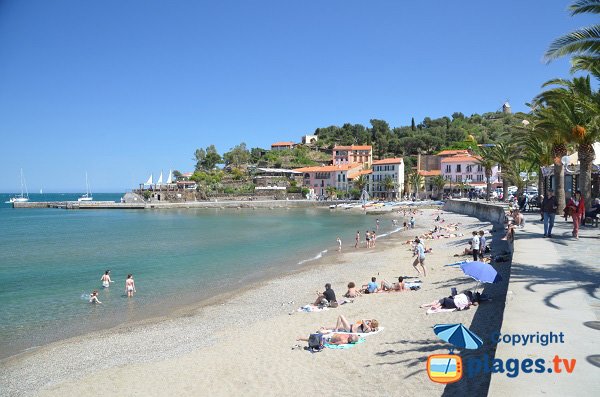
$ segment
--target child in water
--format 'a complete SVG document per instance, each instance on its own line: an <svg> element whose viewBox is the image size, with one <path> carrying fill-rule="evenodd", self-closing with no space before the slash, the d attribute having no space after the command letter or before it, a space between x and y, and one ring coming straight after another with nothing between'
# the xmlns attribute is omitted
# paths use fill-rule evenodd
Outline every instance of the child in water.
<svg viewBox="0 0 600 397"><path fill-rule="evenodd" d="M103 303L99 301L98 296L98 292L99 291L95 290L90 294L90 298L89 302L93 304L100 304Z"/></svg>

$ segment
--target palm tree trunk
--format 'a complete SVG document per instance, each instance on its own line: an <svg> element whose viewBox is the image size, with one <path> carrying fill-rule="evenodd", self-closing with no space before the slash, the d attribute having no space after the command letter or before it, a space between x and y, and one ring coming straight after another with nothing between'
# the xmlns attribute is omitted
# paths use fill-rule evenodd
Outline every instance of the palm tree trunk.
<svg viewBox="0 0 600 397"><path fill-rule="evenodd" d="M546 195L546 194L544 190L544 186L543 183L544 179L540 166L540 168L538 171L538 195L542 195L540 194Z"/></svg>
<svg viewBox="0 0 600 397"><path fill-rule="evenodd" d="M491 184L491 172L488 173L488 171L486 168L486 201L490 202Z"/></svg>
<svg viewBox="0 0 600 397"><path fill-rule="evenodd" d="M503 201L507 201L508 197L508 178L507 180L505 176L502 176L503 194L502 202Z"/></svg>
<svg viewBox="0 0 600 397"><path fill-rule="evenodd" d="M565 193L564 184L564 167L560 161L554 163L554 190L558 205L557 209L557 213L560 217L563 212L566 205Z"/></svg>
<svg viewBox="0 0 600 397"><path fill-rule="evenodd" d="M582 193L582 197L585 201L585 207L589 209L592 204L592 194L591 177L593 161L595 157L593 146L588 144L580 144L579 147L578 154L580 165L579 175L580 181L580 189Z"/></svg>

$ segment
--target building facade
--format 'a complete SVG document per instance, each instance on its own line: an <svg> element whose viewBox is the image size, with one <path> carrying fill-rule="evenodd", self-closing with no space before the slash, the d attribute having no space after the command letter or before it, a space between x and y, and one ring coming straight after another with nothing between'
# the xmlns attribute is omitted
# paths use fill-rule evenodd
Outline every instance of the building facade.
<svg viewBox="0 0 600 397"><path fill-rule="evenodd" d="M362 170L363 165L359 163L325 166L319 166L299 168L294 170L303 174L303 185L308 188L313 190L314 195L327 197L327 187L331 186L341 191L347 192L352 187L349 175L353 175L358 173Z"/></svg>
<svg viewBox="0 0 600 397"><path fill-rule="evenodd" d="M373 162L372 169L372 173L368 175L369 183L368 193L374 198L393 200L400 198L402 196L404 187L404 163L402 158L392 158L390 159L377 160ZM394 184L393 189L386 188L386 179L391 178Z"/></svg>
<svg viewBox="0 0 600 397"><path fill-rule="evenodd" d="M333 165L339 165L357 163L362 164L364 169L369 169L373 162L372 155L372 146L368 145L361 146L353 145L351 146L334 146L332 155Z"/></svg>
<svg viewBox="0 0 600 397"><path fill-rule="evenodd" d="M271 145L271 150L291 150L296 145L292 142L276 142Z"/></svg>
<svg viewBox="0 0 600 397"><path fill-rule="evenodd" d="M441 175L447 180L450 187L463 184L467 184L474 187L482 187L486 186L485 168L477 162L482 158L476 156L459 154L453 156L443 157L441 160ZM498 166L494 166L492 170L491 182L493 186L500 183Z"/></svg>

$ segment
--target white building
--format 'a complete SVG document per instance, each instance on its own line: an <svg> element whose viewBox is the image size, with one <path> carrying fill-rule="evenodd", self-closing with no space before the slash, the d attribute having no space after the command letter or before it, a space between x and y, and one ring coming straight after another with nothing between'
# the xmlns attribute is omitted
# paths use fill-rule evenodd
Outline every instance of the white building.
<svg viewBox="0 0 600 397"><path fill-rule="evenodd" d="M303 144L315 144L318 140L318 136L316 135L304 135L306 136L302 136L302 140L301 140Z"/></svg>
<svg viewBox="0 0 600 397"><path fill-rule="evenodd" d="M374 198L383 198L393 200L401 197L403 193L404 183L404 163L402 158L392 158L373 161L372 172L369 176L369 185L368 193ZM394 187L390 190L386 189L385 182L387 177L390 177L394 183Z"/></svg>

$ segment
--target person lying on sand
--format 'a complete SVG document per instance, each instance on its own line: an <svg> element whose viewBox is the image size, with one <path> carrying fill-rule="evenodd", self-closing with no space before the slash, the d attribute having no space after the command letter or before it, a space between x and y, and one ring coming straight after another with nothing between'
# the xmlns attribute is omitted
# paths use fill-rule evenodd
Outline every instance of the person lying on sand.
<svg viewBox="0 0 600 397"><path fill-rule="evenodd" d="M385 279L381 281L381 285L380 292L394 292L392 291L400 292L405 291L405 287L403 277L400 276L397 283L390 283L386 280Z"/></svg>
<svg viewBox="0 0 600 397"><path fill-rule="evenodd" d="M351 324L348 321L343 315L339 315L335 327L331 328L321 328L321 331L325 331L357 333L367 333L377 331L379 326L378 321L374 319L368 320L360 320L355 323Z"/></svg>
<svg viewBox="0 0 600 397"><path fill-rule="evenodd" d="M349 298L355 298L361 295L360 291L359 290L358 291L354 282L349 282L348 285L348 290L344 296L344 297Z"/></svg>
<svg viewBox="0 0 600 397"><path fill-rule="evenodd" d="M480 294L478 293L474 294L470 291L465 291L467 292L459 294L452 296L446 297L439 300L436 300L428 304L421 305L420 308L447 309L467 310L471 306L477 306L480 300Z"/></svg>
<svg viewBox="0 0 600 397"><path fill-rule="evenodd" d="M327 343L330 344L335 345L352 344L357 343L359 339L359 335L347 334L341 334L335 333L327 337ZM297 341L301 341L308 342L310 338L299 337L301 338L297 338Z"/></svg>

